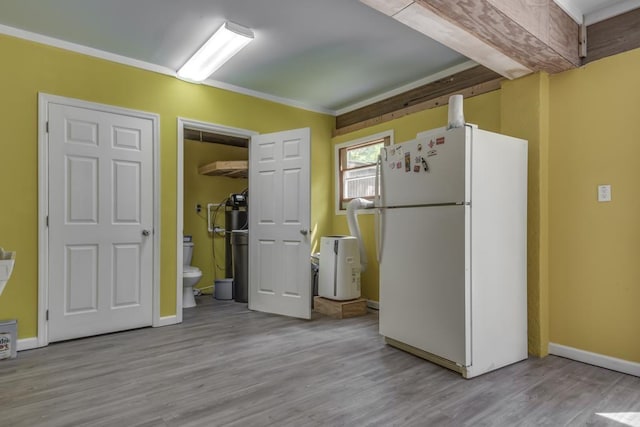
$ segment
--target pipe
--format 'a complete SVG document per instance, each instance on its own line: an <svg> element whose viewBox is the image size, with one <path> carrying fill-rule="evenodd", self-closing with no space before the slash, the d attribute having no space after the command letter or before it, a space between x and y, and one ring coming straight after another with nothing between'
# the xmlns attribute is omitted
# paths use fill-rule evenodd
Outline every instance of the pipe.
<svg viewBox="0 0 640 427"><path fill-rule="evenodd" d="M359 247L360 257L361 272L365 271L368 263L365 249L362 240L359 225L357 219L357 215L356 211L360 209L370 209L374 207L374 202L363 198L357 198L350 201L347 206L347 219L349 231L351 235L357 238Z"/></svg>

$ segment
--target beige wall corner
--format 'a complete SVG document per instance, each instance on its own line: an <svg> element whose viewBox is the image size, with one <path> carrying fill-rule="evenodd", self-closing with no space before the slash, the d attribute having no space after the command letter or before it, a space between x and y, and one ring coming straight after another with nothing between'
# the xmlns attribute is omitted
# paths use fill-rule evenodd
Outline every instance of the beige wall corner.
<svg viewBox="0 0 640 427"><path fill-rule="evenodd" d="M548 355L549 329L549 302L548 295L549 289L548 266L549 240L548 232L549 190L548 185L549 127L549 81L547 73L537 73L520 79L504 82L501 92L501 131L505 134L529 140L528 205L528 334L529 354L541 357Z"/></svg>

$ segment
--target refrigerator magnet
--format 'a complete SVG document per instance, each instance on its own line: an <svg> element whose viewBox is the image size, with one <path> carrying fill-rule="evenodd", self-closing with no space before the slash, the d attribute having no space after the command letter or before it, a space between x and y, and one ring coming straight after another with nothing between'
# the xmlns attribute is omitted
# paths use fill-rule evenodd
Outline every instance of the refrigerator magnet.
<svg viewBox="0 0 640 427"><path fill-rule="evenodd" d="M410 152L406 152L404 156L405 170L405 172L410 172L411 168L411 157Z"/></svg>
<svg viewBox="0 0 640 427"><path fill-rule="evenodd" d="M416 166L415 164L413 170L415 173L420 172L420 165L416 164Z"/></svg>
<svg viewBox="0 0 640 427"><path fill-rule="evenodd" d="M428 150L427 157L433 157L437 155L437 150L430 150L429 152Z"/></svg>
<svg viewBox="0 0 640 427"><path fill-rule="evenodd" d="M433 148L435 144L433 140L430 140L429 145L428 143L429 148Z"/></svg>
<svg viewBox="0 0 640 427"><path fill-rule="evenodd" d="M422 151L422 145L420 142L417 146L417 149L419 152Z"/></svg>
<svg viewBox="0 0 640 427"><path fill-rule="evenodd" d="M445 137L438 137L436 140L436 145L441 145L445 143Z"/></svg>
<svg viewBox="0 0 640 427"><path fill-rule="evenodd" d="M423 167L426 172L429 172L429 166L427 162L423 157L421 161Z"/></svg>
<svg viewBox="0 0 640 427"><path fill-rule="evenodd" d="M401 169L402 165L402 162L398 161L396 164L396 168Z"/></svg>

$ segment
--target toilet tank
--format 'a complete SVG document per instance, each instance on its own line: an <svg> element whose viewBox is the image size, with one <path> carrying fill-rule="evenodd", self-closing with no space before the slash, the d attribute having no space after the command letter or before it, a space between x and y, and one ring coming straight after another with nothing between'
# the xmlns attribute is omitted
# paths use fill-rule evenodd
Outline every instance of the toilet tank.
<svg viewBox="0 0 640 427"><path fill-rule="evenodd" d="M183 266L190 266L191 264L192 257L194 244L193 242L187 242L183 243Z"/></svg>

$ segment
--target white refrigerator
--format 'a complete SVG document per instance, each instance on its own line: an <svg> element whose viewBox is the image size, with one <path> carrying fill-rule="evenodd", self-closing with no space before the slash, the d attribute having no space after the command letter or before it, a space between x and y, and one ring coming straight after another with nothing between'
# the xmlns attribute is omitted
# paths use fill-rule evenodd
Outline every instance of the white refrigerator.
<svg viewBox="0 0 640 427"><path fill-rule="evenodd" d="M438 129L418 134L417 139L382 148L378 165L379 193L376 198L378 256L380 264L380 332L389 344L454 370L469 378L527 358L526 222L527 202L527 141L481 130L472 124L450 130Z"/></svg>

